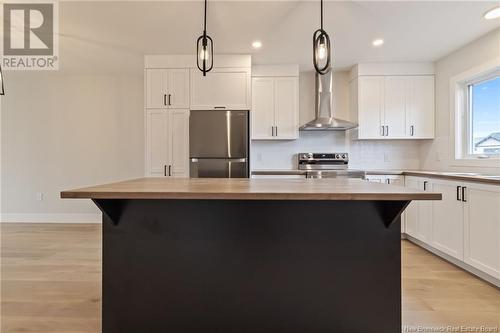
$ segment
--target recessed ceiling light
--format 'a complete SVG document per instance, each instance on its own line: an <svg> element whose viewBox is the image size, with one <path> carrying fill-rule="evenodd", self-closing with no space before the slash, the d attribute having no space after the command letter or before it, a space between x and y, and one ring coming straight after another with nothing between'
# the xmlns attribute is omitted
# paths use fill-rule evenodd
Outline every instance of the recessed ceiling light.
<svg viewBox="0 0 500 333"><path fill-rule="evenodd" d="M262 42L257 40L258 41L254 41L252 44L252 47L256 49L258 49L262 47Z"/></svg>
<svg viewBox="0 0 500 333"><path fill-rule="evenodd" d="M484 14L484 18L489 20L491 19L495 19L500 17L500 6L498 6L489 10Z"/></svg>
<svg viewBox="0 0 500 333"><path fill-rule="evenodd" d="M376 39L372 41L372 45L376 47L382 46L384 44L384 40L382 39Z"/></svg>

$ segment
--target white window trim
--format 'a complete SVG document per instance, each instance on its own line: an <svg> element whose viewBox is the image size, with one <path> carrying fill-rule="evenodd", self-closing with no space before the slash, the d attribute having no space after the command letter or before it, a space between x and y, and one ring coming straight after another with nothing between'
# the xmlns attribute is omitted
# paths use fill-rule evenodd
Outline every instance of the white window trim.
<svg viewBox="0 0 500 333"><path fill-rule="evenodd" d="M470 134L468 132L470 127L468 113L468 86L471 82L480 81L490 76L494 72L500 71L500 59L495 59L466 71L450 79L450 137L451 149L454 153L453 165L458 166L474 166L500 168L500 156L494 155L484 159L480 158L476 155L470 155L468 152L468 138Z"/></svg>

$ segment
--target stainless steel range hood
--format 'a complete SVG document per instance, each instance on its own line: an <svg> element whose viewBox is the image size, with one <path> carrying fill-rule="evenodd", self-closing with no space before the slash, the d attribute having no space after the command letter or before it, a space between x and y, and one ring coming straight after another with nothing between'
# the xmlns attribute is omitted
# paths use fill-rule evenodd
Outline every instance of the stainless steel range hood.
<svg viewBox="0 0 500 333"><path fill-rule="evenodd" d="M332 87L333 83L333 71L330 69L328 73L321 75L316 72L315 77L316 84L315 85L315 119L300 127L299 130L304 131L343 131L357 127L357 124L347 121L339 119L333 117L333 91Z"/></svg>

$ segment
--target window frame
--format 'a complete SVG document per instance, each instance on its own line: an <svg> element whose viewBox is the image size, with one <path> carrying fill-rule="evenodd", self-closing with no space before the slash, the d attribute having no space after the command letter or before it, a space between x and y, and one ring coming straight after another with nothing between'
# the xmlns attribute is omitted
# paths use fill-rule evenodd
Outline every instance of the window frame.
<svg viewBox="0 0 500 333"><path fill-rule="evenodd" d="M496 76L500 73L500 59L493 59L450 78L449 102L450 110L450 139L449 141L451 150L453 153L452 165L464 167L487 167L500 168L500 155L472 155L468 153L468 146L470 122L468 118L468 85L474 82L479 82L485 80L485 78Z"/></svg>
<svg viewBox="0 0 500 333"><path fill-rule="evenodd" d="M462 136L465 141L463 144L463 157L471 159L500 159L500 153L495 153L491 154L485 153L474 153L473 142L473 96L472 92L473 86L500 78L500 68L487 72L482 75L473 78L464 82L465 93L464 110L466 118L465 125L462 129Z"/></svg>

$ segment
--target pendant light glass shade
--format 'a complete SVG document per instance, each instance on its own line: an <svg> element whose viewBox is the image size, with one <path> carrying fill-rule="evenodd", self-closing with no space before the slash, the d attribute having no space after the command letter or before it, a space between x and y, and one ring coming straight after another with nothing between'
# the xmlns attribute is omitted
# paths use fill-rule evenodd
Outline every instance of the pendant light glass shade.
<svg viewBox="0 0 500 333"><path fill-rule="evenodd" d="M4 91L4 83L3 74L1 66L0 67L0 95L4 95L5 94Z"/></svg>
<svg viewBox="0 0 500 333"><path fill-rule="evenodd" d="M330 39L327 33L323 29L323 0L321 0L321 25L320 29L316 30L313 35L313 62L315 69L318 73L322 75L326 74L330 70L331 60L331 46Z"/></svg>
<svg viewBox="0 0 500 333"><path fill-rule="evenodd" d="M207 9L207 0L205 0L204 23L204 27L203 34L198 38L197 43L197 66L199 70L203 72L203 76L213 68L213 41L211 37L207 35L206 31Z"/></svg>

